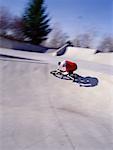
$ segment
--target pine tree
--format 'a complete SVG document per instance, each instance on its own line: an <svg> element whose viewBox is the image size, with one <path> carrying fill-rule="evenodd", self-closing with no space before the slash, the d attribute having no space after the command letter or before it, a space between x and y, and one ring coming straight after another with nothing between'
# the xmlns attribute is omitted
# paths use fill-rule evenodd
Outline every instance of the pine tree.
<svg viewBox="0 0 113 150"><path fill-rule="evenodd" d="M47 36L48 34L51 30L49 26L49 23L50 19L48 18L48 14L46 14L46 7L44 5L44 0L30 0L30 2L28 6L25 11L23 18L24 25L23 26L23 30L25 37L29 39L29 41L33 44L39 44L43 41L47 39Z"/></svg>

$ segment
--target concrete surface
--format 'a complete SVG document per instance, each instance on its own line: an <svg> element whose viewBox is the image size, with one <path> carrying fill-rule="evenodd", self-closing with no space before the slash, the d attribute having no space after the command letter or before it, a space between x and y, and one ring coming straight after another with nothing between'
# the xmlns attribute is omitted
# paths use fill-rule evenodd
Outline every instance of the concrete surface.
<svg viewBox="0 0 113 150"><path fill-rule="evenodd" d="M65 51L63 51L63 49L61 54L60 51L56 52L53 53L53 56L56 56L58 52L60 53L61 57L65 57L69 59L69 58L73 59L71 58L76 59L81 59L81 60L93 62L101 64L105 64L109 65L107 64L113 65L113 52L103 53L99 53L95 54L96 50L96 49L81 48L77 47L67 47Z"/></svg>
<svg viewBox="0 0 113 150"><path fill-rule="evenodd" d="M56 68L56 66L47 62L42 60L40 61L23 60L7 58L2 58L0 61L0 128L0 149L3 150L112 150L113 148L113 81L113 75L104 74L100 71L101 72L96 72L92 70L84 69L82 68L78 69L77 73L82 76L96 77L99 81L97 86L91 87L79 87L79 85L69 80L62 80L48 73L52 70Z"/></svg>

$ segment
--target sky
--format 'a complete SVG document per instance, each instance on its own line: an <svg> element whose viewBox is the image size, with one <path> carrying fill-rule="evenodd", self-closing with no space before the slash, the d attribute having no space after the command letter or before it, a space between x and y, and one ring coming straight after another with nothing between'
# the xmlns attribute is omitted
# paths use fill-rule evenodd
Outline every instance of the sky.
<svg viewBox="0 0 113 150"><path fill-rule="evenodd" d="M48 12L51 19L51 25L55 24L55 23L59 24L59 25L65 33L67 33L69 36L74 38L77 34L88 32L95 32L97 36L113 35L113 0L45 0L45 4L47 7L46 13L47 12ZM21 16L23 14L24 10L27 5L29 1L30 0L1 0L0 5L3 6L7 7L13 15L17 15Z"/></svg>

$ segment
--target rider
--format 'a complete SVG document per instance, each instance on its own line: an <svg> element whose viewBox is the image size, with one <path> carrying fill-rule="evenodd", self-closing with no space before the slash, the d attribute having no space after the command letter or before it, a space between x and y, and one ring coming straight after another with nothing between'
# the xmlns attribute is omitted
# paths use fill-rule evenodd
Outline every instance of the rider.
<svg viewBox="0 0 113 150"><path fill-rule="evenodd" d="M74 71L77 70L77 64L74 62L67 60L65 60L61 62L58 62L58 69L61 71L70 75L73 74Z"/></svg>

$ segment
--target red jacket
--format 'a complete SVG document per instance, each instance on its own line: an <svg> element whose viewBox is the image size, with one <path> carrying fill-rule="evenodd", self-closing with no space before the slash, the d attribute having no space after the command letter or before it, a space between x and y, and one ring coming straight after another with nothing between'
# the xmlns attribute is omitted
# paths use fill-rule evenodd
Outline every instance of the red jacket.
<svg viewBox="0 0 113 150"><path fill-rule="evenodd" d="M73 62L69 61L66 60L66 70L67 72L71 71L75 71L77 68L77 64Z"/></svg>

